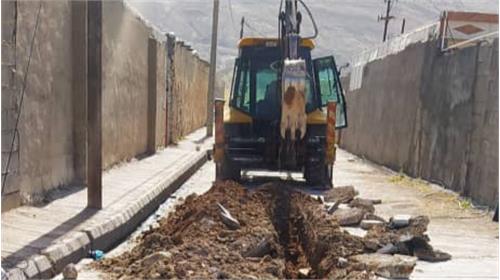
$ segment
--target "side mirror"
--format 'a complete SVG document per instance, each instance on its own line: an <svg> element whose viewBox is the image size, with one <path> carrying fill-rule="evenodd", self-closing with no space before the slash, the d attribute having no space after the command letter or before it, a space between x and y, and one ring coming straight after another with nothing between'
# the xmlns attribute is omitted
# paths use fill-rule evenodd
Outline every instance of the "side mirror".
<svg viewBox="0 0 500 280"><path fill-rule="evenodd" d="M348 62L344 64L339 67L338 71L338 75L340 76L342 71L342 69L347 68L350 66L350 63Z"/></svg>

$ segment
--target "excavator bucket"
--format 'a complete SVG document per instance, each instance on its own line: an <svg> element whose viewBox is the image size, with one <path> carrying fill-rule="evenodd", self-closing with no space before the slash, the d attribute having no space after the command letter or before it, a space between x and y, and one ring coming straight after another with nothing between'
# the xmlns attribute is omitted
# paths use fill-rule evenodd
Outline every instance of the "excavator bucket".
<svg viewBox="0 0 500 280"><path fill-rule="evenodd" d="M290 60L286 59L283 66L282 81L282 112L280 128L281 128L281 137L286 140L288 132L291 141L300 140L305 136L306 132L307 119L306 112L306 93L305 88L307 71L306 70L306 62L302 59Z"/></svg>

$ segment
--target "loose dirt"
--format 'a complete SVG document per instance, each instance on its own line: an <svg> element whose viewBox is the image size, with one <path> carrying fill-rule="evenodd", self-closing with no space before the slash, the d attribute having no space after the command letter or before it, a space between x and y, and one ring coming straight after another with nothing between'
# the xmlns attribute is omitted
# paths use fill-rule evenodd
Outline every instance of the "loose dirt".
<svg viewBox="0 0 500 280"><path fill-rule="evenodd" d="M168 216L159 222L159 226L151 229L139 237L137 246L122 255L93 263L93 267L105 272L110 279L207 278L227 279L232 278L245 279L294 278L371 279L375 277L372 268L356 261L352 256L374 252L388 244L401 242L401 236L410 233L419 237L423 237L429 220L418 220L405 230L390 230L387 224L370 229L365 238L351 235L340 227L334 215L329 215L322 201L282 183L269 183L254 189L248 189L232 181L216 182L209 191L201 196L191 195ZM237 229L224 223L219 203L240 223ZM416 250L412 249L408 254L412 254Z"/></svg>
<svg viewBox="0 0 500 280"><path fill-rule="evenodd" d="M161 278L244 278L248 279L263 278L300 278L370 279L371 274L353 263L338 261L366 251L361 238L350 235L339 227L334 219L326 213L321 202L312 198L308 195L279 184L267 184L253 190L249 190L234 182L228 181L216 183L206 194L199 196L191 195L167 217L160 221L159 226L144 233L138 241L138 245L131 250L117 257L103 260L92 265L103 271L113 279ZM229 230L221 220L217 203L223 205L242 226L236 230Z"/></svg>

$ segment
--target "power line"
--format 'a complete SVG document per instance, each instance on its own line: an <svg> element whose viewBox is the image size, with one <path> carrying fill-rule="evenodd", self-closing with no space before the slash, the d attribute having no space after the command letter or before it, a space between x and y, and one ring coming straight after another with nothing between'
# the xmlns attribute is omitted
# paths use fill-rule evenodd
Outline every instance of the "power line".
<svg viewBox="0 0 500 280"><path fill-rule="evenodd" d="M266 35L265 35L256 29L251 26L250 25L248 22L248 20L246 20L242 23L251 30L255 32L261 36L264 37L266 37Z"/></svg>
<svg viewBox="0 0 500 280"><path fill-rule="evenodd" d="M9 169L17 133L14 133L17 131L23 104L26 87L28 74L29 74L30 65L33 49L35 38L39 24L40 14L42 6L42 1L40 1L38 10L36 18L36 21L32 37L29 54L28 60L25 73L23 79L23 84L19 106L19 110L17 115L11 144L8 158L7 160L5 173L1 191L2 195L3 195L7 177L9 173Z"/></svg>
<svg viewBox="0 0 500 280"><path fill-rule="evenodd" d="M228 0L228 5L230 13L231 20L233 29L236 31L238 31L236 27L235 20L234 22L234 17L233 13L232 4L231 0Z"/></svg>

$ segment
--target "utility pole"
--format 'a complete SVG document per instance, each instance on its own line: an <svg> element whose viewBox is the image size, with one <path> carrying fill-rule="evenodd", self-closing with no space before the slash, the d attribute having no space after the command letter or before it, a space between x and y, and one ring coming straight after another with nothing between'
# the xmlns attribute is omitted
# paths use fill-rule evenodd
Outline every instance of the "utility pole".
<svg viewBox="0 0 500 280"><path fill-rule="evenodd" d="M403 18L401 30L401 34L404 34L405 28L405 22L406 22L405 18Z"/></svg>
<svg viewBox="0 0 500 280"><path fill-rule="evenodd" d="M88 149L87 162L87 207L97 209L102 209L102 148L101 144L102 140L102 62L101 58L102 40L102 0L87 1L87 30L88 34L87 45L87 106L88 110L87 121L87 145Z"/></svg>
<svg viewBox="0 0 500 280"><path fill-rule="evenodd" d="M210 60L209 79L208 89L207 112L207 137L213 136L214 98L215 85L216 65L217 38L218 22L219 0L214 0L213 9L213 14L212 31Z"/></svg>
<svg viewBox="0 0 500 280"><path fill-rule="evenodd" d="M381 20L385 21L384 28L383 38L383 42L385 42L387 38L387 34L388 26L390 20L394 19L394 17L390 15L391 8L391 0L385 0L385 1L387 4L386 15L384 16L379 16L378 20L380 21Z"/></svg>
<svg viewBox="0 0 500 280"><path fill-rule="evenodd" d="M241 20L240 39L242 39L244 34L244 27L245 19L243 16Z"/></svg>

